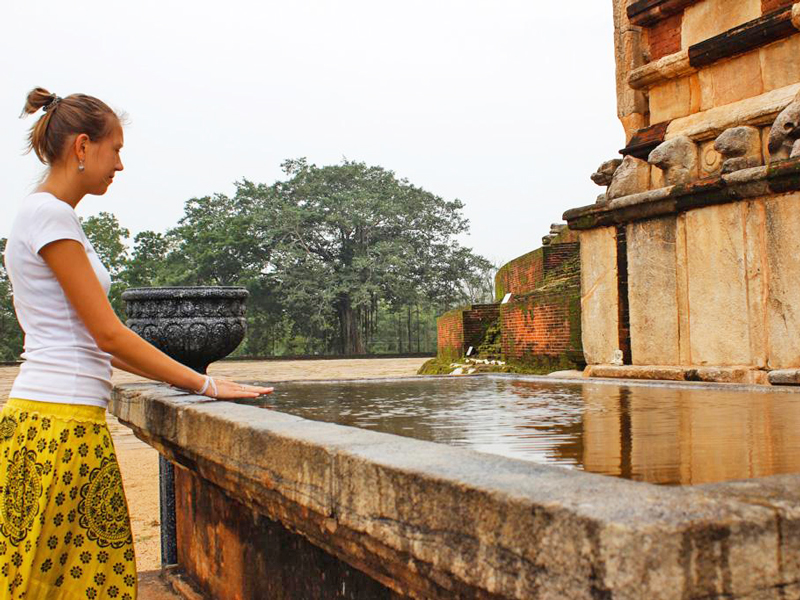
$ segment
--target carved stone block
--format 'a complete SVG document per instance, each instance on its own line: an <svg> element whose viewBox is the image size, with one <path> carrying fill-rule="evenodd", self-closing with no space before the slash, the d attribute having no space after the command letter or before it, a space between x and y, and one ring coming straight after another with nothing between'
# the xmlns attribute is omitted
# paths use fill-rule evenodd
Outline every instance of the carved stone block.
<svg viewBox="0 0 800 600"><path fill-rule="evenodd" d="M609 186L613 179L614 174L622 163L622 159L613 159L604 162L598 168L596 172L591 175L592 181L599 186Z"/></svg>
<svg viewBox="0 0 800 600"><path fill-rule="evenodd" d="M632 156L626 156L619 167L615 172L611 183L606 194L606 200L611 200L645 191L649 188L650 169L647 163Z"/></svg>
<svg viewBox="0 0 800 600"><path fill-rule="evenodd" d="M697 146L688 136L681 136L663 142L651 152L648 158L649 163L663 170L666 184L673 185L691 182L698 177L698 151Z"/></svg>
<svg viewBox="0 0 800 600"><path fill-rule="evenodd" d="M723 156L722 173L729 173L743 169L760 166L762 161L761 152L761 140L759 130L753 127L743 126L728 129L716 139L714 149Z"/></svg>
<svg viewBox="0 0 800 600"><path fill-rule="evenodd" d="M779 114L770 131L768 147L770 154L770 161L778 160L790 157L800 156L800 144L797 143L800 138L800 95Z"/></svg>

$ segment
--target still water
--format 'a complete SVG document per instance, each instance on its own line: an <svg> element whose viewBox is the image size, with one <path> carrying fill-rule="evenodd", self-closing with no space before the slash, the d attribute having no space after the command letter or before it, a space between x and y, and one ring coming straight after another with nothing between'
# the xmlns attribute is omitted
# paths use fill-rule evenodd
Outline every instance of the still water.
<svg viewBox="0 0 800 600"><path fill-rule="evenodd" d="M692 484L758 477L781 473L800 472L800 393L772 393L696 388L559 383L499 378L461 378L367 382L280 383L273 395L257 401L259 405L302 417L470 448L478 451L659 484Z"/></svg>

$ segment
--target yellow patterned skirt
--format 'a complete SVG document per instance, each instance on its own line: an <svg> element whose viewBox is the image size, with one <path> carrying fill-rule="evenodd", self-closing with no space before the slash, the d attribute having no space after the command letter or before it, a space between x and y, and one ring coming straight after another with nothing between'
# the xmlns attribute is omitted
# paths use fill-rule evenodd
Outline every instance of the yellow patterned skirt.
<svg viewBox="0 0 800 600"><path fill-rule="evenodd" d="M0 413L0 577L0 600L82 600L105 599L134 600L137 594L136 563L127 505L113 443L105 421L105 409L98 407L9 399Z"/></svg>

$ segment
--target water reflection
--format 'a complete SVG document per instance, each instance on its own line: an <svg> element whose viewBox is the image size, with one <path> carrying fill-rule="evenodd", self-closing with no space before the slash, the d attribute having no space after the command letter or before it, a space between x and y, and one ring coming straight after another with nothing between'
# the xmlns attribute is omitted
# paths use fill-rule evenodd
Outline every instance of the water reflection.
<svg viewBox="0 0 800 600"><path fill-rule="evenodd" d="M800 395L718 390L588 384L568 384L502 379L464 378L402 381L343 383L289 383L280 385L274 394L259 405L304 417L471 448L481 451L660 484L692 484L800 472Z"/></svg>

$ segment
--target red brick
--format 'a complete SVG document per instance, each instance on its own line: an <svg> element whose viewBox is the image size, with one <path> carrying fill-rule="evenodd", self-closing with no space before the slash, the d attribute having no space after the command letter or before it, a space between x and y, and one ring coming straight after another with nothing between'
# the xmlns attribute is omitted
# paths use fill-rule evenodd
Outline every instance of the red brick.
<svg viewBox="0 0 800 600"><path fill-rule="evenodd" d="M654 61L666 56L677 52L681 50L681 32L683 13L679 13L660 21L655 25L647 30L650 50L650 59Z"/></svg>
<svg viewBox="0 0 800 600"><path fill-rule="evenodd" d="M774 11L787 6L791 6L794 2L794 0L761 0L762 8L762 14L767 14Z"/></svg>

